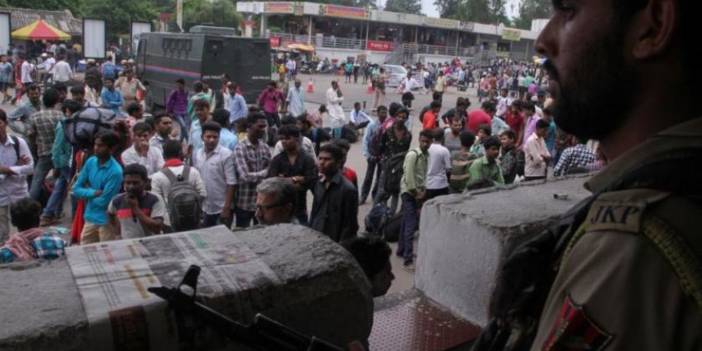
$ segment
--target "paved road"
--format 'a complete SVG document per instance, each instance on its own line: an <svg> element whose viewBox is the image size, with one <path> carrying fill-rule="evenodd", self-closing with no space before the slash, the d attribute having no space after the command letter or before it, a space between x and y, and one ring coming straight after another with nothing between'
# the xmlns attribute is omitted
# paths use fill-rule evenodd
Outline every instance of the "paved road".
<svg viewBox="0 0 702 351"><path fill-rule="evenodd" d="M354 102L366 102L369 110L373 107L374 96L367 93L367 86L363 85L360 78L358 84L344 82L344 76L320 75L298 75L305 89L309 80L313 80L315 87L314 92L305 96L308 112L317 109L320 104L326 102L325 93L330 86L332 80L337 80L344 94L344 101L343 106L345 110L351 110ZM401 259L393 254L391 261L393 266L393 272L396 278L389 292L397 292L406 290L412 287L414 282L413 274L403 269ZM359 187L362 183L366 172L367 164L361 152L361 145L360 141L353 144L347 158L347 165L357 172L359 179ZM410 117L413 137L413 147L417 146L417 137L421 128L417 114L422 107L428 105L431 101L431 94L423 95L415 92L415 99L412 105L414 109ZM454 107L457 97L469 97L473 108L479 106L475 89L471 89L467 92L459 92L454 88L450 88L444 95L442 112ZM384 103L388 105L392 102L401 102L401 94L397 93L394 88L388 88ZM373 205L369 202L359 208L359 223L364 230L363 220ZM397 248L397 244L392 244L393 251Z"/></svg>
<svg viewBox="0 0 702 351"><path fill-rule="evenodd" d="M361 83L361 78L358 84L343 82L344 76L320 75L300 75L299 79L303 82L303 88L307 87L308 81L314 81L315 91L306 95L306 104L308 111L316 110L320 104L325 102L325 94L332 80L339 80L345 99L343 104L344 110L351 110L354 102L366 102L369 111L373 103L373 96L367 93L367 86ZM402 261L393 254L391 259L396 279L391 287L390 292L397 292L406 290L414 286L413 274L402 268ZM355 170L358 174L359 186L363 181L367 166L366 162L361 153L361 145L360 141L353 144L347 158L347 166ZM413 137L413 147L417 146L417 136L421 127L416 115L421 108L431 103L431 94L426 95L415 93L414 110L410 117ZM449 109L455 105L456 98L460 96L468 96L473 104L472 109L478 106L475 90L470 88L468 92L457 92L454 87L444 94L442 112ZM364 219L372 206L370 202L360 206L358 220L362 230L364 229ZM384 103L388 106L390 102L400 102L400 94L392 88L388 88ZM0 105L7 112L12 111L16 108L8 104ZM63 224L69 228L70 216L65 215ZM308 208L311 208L311 196L308 196ZM396 251L396 244L392 244L392 248ZM70 205L66 204L64 208L69 209Z"/></svg>

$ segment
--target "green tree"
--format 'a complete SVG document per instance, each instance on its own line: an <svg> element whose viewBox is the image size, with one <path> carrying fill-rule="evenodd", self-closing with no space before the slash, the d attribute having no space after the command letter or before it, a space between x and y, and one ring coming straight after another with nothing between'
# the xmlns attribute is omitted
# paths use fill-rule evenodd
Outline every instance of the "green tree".
<svg viewBox="0 0 702 351"><path fill-rule="evenodd" d="M237 12L234 3L230 0L216 0L212 1L206 0L186 0L183 5L184 31L191 26L199 24L203 24L226 27L238 27L238 24L242 19L241 15Z"/></svg>
<svg viewBox="0 0 702 351"><path fill-rule="evenodd" d="M507 0L461 0L458 5L456 13L452 18L463 21L494 24L501 23L509 24L510 22L506 15L505 5Z"/></svg>
<svg viewBox="0 0 702 351"><path fill-rule="evenodd" d="M413 14L422 15L421 8L421 4L420 0L387 0L384 10L387 11Z"/></svg>
<svg viewBox="0 0 702 351"><path fill-rule="evenodd" d="M0 6L7 7L12 7L27 8L47 10L70 10L74 16L80 16L83 14L84 4L84 0L0 0Z"/></svg>
<svg viewBox="0 0 702 351"><path fill-rule="evenodd" d="M151 1L133 0L86 0L84 16L88 17L106 20L108 34L112 37L122 34L129 34L131 29L130 26L132 21L155 21L158 17L158 13L155 7Z"/></svg>
<svg viewBox="0 0 702 351"><path fill-rule="evenodd" d="M514 23L516 27L524 29L531 29L531 21L534 19L541 19L550 18L552 13L552 4L550 0L522 0L522 1L519 7L519 16L515 19Z"/></svg>
<svg viewBox="0 0 702 351"><path fill-rule="evenodd" d="M439 12L441 18L457 18L458 12L459 7L462 2L461 0L435 0L433 4Z"/></svg>

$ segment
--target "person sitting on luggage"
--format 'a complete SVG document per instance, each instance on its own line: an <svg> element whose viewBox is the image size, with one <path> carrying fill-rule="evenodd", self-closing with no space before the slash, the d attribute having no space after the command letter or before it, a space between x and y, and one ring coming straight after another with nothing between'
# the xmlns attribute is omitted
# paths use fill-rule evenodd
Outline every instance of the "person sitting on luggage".
<svg viewBox="0 0 702 351"><path fill-rule="evenodd" d="M364 128L369 124L371 119L365 111L361 110L361 106L360 102L354 102L354 108L350 114L350 125L356 130Z"/></svg>
<svg viewBox="0 0 702 351"><path fill-rule="evenodd" d="M385 295L389 289L395 277L392 272L392 266L390 261L391 249L385 241L376 238L368 237L358 237L346 241L341 244L345 249L351 253L363 270L371 285L371 292L373 297L377 297Z"/></svg>

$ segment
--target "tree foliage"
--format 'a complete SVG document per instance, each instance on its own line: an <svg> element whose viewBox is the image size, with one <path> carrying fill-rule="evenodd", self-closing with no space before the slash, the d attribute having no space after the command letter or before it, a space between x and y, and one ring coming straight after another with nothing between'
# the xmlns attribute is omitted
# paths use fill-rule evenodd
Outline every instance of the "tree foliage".
<svg viewBox="0 0 702 351"><path fill-rule="evenodd" d="M433 4L439 12L441 18L456 18L458 11L459 5L461 4L461 0L435 0Z"/></svg>
<svg viewBox="0 0 702 351"><path fill-rule="evenodd" d="M387 0L384 10L388 11L420 15L422 14L421 9L421 4L420 0Z"/></svg>
<svg viewBox="0 0 702 351"><path fill-rule="evenodd" d="M507 0L436 0L435 5L440 6L439 9L443 17L455 19L468 22L473 22L497 24L500 23L509 24L510 22L506 15L505 5Z"/></svg>
<svg viewBox="0 0 702 351"><path fill-rule="evenodd" d="M515 19L515 26L524 29L531 29L531 21L534 19L539 19L550 18L552 13L552 4L550 0L522 0L519 9L519 17Z"/></svg>
<svg viewBox="0 0 702 351"><path fill-rule="evenodd" d="M112 36L130 33L130 26L132 21L153 21L158 19L158 12L152 1L134 0L86 0L84 15L87 17L106 20L108 34Z"/></svg>
<svg viewBox="0 0 702 351"><path fill-rule="evenodd" d="M82 16L84 8L85 2L84 0L0 0L0 6L5 7L10 7L27 8L47 10L70 10L74 16Z"/></svg>
<svg viewBox="0 0 702 351"><path fill-rule="evenodd" d="M193 25L200 24L227 27L237 27L242 18L236 10L234 3L229 0L186 0L183 5L184 30Z"/></svg>

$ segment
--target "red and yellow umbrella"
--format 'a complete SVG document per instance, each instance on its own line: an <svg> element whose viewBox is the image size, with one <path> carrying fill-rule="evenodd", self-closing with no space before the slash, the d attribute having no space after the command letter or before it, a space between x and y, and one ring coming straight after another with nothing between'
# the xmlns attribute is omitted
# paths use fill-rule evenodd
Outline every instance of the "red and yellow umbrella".
<svg viewBox="0 0 702 351"><path fill-rule="evenodd" d="M13 31L11 35L13 39L24 40L69 40L71 36L44 21L40 19L26 26Z"/></svg>

